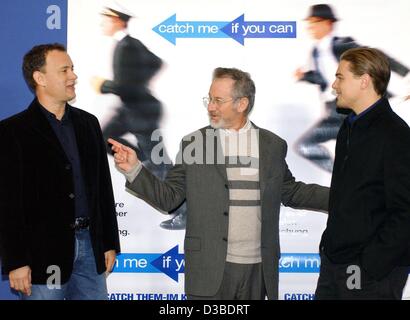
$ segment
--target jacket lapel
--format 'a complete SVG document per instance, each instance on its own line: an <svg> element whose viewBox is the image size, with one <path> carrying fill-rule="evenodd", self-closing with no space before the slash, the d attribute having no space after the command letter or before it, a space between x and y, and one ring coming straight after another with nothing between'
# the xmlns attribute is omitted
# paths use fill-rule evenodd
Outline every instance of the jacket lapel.
<svg viewBox="0 0 410 320"><path fill-rule="evenodd" d="M30 124L32 125L32 130L34 131L45 140L45 142L67 161L67 158L63 149L58 139L46 117L43 113L41 109L42 108L37 99L35 99L30 105L28 109L31 120Z"/></svg>
<svg viewBox="0 0 410 320"><path fill-rule="evenodd" d="M258 135L257 135L259 146L259 177L261 189L261 194L262 196L264 191L265 185L267 180L273 177L273 155L275 147L274 146L271 139L268 135L265 130L261 129L252 123L253 128L258 130ZM223 155L222 147L221 142L219 136L214 138L214 160L216 164L216 168L219 174L220 174L224 181L228 182L225 163L221 163L221 161L217 161L218 154ZM205 134L205 139L210 138L207 130ZM207 143L204 142L204 149ZM211 127L207 127L208 131ZM212 134L215 136L215 133Z"/></svg>
<svg viewBox="0 0 410 320"><path fill-rule="evenodd" d="M75 133L79 155L82 163L84 163L84 161L87 157L87 151L90 147L88 143L87 126L87 125L83 118L78 114L77 110L73 109L69 110L71 111L71 117L73 126Z"/></svg>
<svg viewBox="0 0 410 320"><path fill-rule="evenodd" d="M204 151L203 155L204 159L204 163L207 164L207 155L212 152L213 155L213 161L212 166L215 167L218 173L226 183L228 182L224 155L218 131L209 126L204 129L203 138L204 136L203 145Z"/></svg>
<svg viewBox="0 0 410 320"><path fill-rule="evenodd" d="M259 130L258 134L259 146L259 170L260 190L261 198L262 200L266 185L266 181L272 178L273 172L273 157L274 147L272 143L272 139L268 136L265 130L259 128L252 123L253 127Z"/></svg>
<svg viewBox="0 0 410 320"><path fill-rule="evenodd" d="M273 177L273 153L275 148L272 143L272 139L268 135L265 130L261 129L252 123L253 128L258 130L259 156L259 176L261 191L261 197L264 191L267 180ZM218 154L222 156L223 154L221 142L219 136L215 138L215 130L213 130L214 142L213 144L214 148L214 160L216 164L215 166L218 172L224 181L228 182L225 163L218 162ZM210 139L209 134L211 127L206 127L204 136L206 139ZM206 151L206 140L204 142L204 156Z"/></svg>
<svg viewBox="0 0 410 320"><path fill-rule="evenodd" d="M214 146L215 144L214 153L215 161L217 170L218 172L226 183L228 182L226 165L225 164L225 160L224 153L222 149L222 145L220 136L218 132L216 133L218 135L216 136Z"/></svg>
<svg viewBox="0 0 410 320"><path fill-rule="evenodd" d="M79 156L81 165L82 173L85 182L87 186L87 190L91 190L89 183L93 180L90 177L90 172L91 174L95 171L90 166L95 165L92 160L96 158L90 155L90 151L95 149L95 146L91 144L96 142L90 141L90 134L87 122L75 108L71 108L70 113L71 118L75 134Z"/></svg>

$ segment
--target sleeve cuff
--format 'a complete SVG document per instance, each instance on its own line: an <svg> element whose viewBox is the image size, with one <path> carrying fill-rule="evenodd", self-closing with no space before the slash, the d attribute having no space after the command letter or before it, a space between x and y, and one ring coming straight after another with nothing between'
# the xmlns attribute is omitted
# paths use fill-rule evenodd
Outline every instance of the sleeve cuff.
<svg viewBox="0 0 410 320"><path fill-rule="evenodd" d="M135 165L135 166L131 171L127 172L123 170L116 166L116 169L125 176L126 180L130 183L132 183L138 175L142 169L143 166L141 162Z"/></svg>

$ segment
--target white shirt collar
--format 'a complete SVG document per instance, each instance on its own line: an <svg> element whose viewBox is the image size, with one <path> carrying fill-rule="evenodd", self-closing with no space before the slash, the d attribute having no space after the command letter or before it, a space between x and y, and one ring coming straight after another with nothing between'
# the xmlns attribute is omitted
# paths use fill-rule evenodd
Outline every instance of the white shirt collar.
<svg viewBox="0 0 410 320"><path fill-rule="evenodd" d="M118 41L120 41L125 38L128 34L124 31L126 30L120 30L116 32L113 36L114 39Z"/></svg>
<svg viewBox="0 0 410 320"><path fill-rule="evenodd" d="M243 127L238 130L230 129L220 129L222 133L224 133L226 135L237 133L237 134L242 133L244 133L248 131L248 130L252 128L252 125L250 120L248 118L247 120Z"/></svg>
<svg viewBox="0 0 410 320"><path fill-rule="evenodd" d="M331 48L332 42L333 37L334 39L334 34L335 33L331 32L323 38L317 41L316 41L315 45L318 49L318 50L322 51L327 50L330 48Z"/></svg>

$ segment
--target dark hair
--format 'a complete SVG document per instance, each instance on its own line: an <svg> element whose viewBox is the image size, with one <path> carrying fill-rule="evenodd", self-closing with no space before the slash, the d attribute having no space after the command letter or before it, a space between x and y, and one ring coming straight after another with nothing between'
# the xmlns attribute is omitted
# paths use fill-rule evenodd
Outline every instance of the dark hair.
<svg viewBox="0 0 410 320"><path fill-rule="evenodd" d="M360 47L347 50L341 55L340 60L344 60L350 62L350 70L354 75L359 76L367 73L372 78L372 82L375 90L381 96L385 95L390 78L391 72L389 60L387 58L380 50L367 47Z"/></svg>
<svg viewBox="0 0 410 320"><path fill-rule="evenodd" d="M66 49L64 45L57 43L51 44L43 44L35 46L28 52L25 55L23 59L22 69L24 78L26 82L30 89L34 92L37 85L33 77L33 73L36 71L41 71L43 67L44 67L46 63L46 59L48 52L55 50L60 51L66 52Z"/></svg>
<svg viewBox="0 0 410 320"><path fill-rule="evenodd" d="M235 68L225 68L219 67L214 70L213 79L222 78L229 78L235 81L233 92L234 98L239 98L244 97L248 98L249 104L246 113L249 114L253 107L255 99L255 94L256 90L255 85L249 73L240 70Z"/></svg>

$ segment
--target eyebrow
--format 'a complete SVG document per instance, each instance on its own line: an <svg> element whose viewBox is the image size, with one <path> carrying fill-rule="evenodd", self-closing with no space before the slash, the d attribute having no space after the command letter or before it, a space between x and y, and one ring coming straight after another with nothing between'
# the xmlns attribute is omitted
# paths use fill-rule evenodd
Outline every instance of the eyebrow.
<svg viewBox="0 0 410 320"><path fill-rule="evenodd" d="M65 65L61 67L60 66L60 70L69 69L74 68L74 65Z"/></svg>

